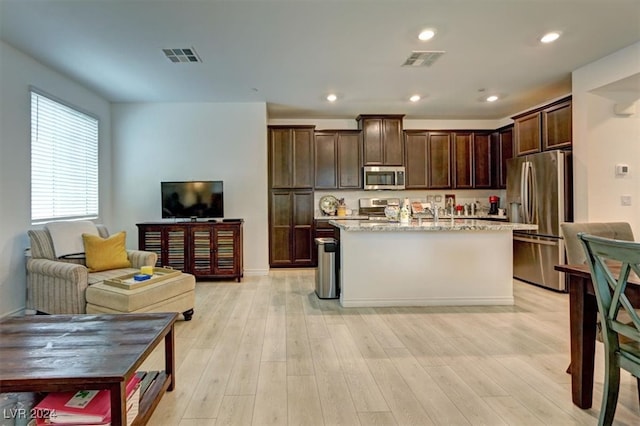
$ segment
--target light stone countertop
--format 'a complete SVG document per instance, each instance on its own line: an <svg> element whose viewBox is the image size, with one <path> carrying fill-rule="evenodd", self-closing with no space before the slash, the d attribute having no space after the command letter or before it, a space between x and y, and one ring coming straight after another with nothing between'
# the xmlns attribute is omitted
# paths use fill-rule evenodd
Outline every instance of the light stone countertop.
<svg viewBox="0 0 640 426"><path fill-rule="evenodd" d="M329 223L345 231L402 232L422 232L445 231L506 231L537 230L539 226L528 224L490 221L474 219L454 219L446 218L436 222L432 220L422 220L421 225L418 220L413 220L408 224L401 224L397 222L391 222L364 220L330 220Z"/></svg>

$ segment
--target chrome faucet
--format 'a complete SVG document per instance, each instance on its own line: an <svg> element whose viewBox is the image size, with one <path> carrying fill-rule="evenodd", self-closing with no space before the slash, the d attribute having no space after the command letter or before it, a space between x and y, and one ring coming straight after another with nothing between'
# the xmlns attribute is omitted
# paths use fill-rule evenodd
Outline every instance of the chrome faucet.
<svg viewBox="0 0 640 426"><path fill-rule="evenodd" d="M439 209L437 205L433 204L431 204L431 208L425 208L433 217L434 221L437 222L439 218Z"/></svg>

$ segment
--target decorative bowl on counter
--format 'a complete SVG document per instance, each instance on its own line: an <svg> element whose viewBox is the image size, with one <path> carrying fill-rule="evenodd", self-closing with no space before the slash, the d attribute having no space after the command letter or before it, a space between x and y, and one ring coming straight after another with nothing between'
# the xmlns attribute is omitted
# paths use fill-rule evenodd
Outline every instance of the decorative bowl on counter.
<svg viewBox="0 0 640 426"><path fill-rule="evenodd" d="M399 207L394 205L387 205L385 208L384 212L387 219L392 220L398 220L399 211L400 211Z"/></svg>
<svg viewBox="0 0 640 426"><path fill-rule="evenodd" d="M322 212L327 215L335 215L337 210L338 202L337 198L331 195L327 195L320 198L319 202L319 206Z"/></svg>

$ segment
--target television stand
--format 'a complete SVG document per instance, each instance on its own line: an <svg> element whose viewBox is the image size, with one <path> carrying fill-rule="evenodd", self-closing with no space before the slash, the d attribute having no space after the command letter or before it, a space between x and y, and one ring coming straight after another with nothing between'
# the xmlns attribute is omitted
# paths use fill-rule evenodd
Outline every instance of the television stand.
<svg viewBox="0 0 640 426"><path fill-rule="evenodd" d="M192 274L198 279L236 279L239 283L243 275L243 219L237 219L232 222L224 222L212 221L170 223L160 222L137 223L140 250L155 252L158 256L157 267L170 267L183 272Z"/></svg>

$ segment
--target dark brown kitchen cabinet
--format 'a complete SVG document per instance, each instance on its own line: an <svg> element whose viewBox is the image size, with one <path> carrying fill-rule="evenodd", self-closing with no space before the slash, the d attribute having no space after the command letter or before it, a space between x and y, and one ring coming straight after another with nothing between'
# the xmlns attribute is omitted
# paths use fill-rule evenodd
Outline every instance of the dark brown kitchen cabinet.
<svg viewBox="0 0 640 426"><path fill-rule="evenodd" d="M407 189L435 189L451 187L451 159L452 145L450 132L434 132L423 130L406 130L405 135L405 159L406 163L405 178L405 185Z"/></svg>
<svg viewBox="0 0 640 426"><path fill-rule="evenodd" d="M473 139L473 187L478 189L483 188L492 188L493 184L492 175L492 154L490 134L483 132L474 132Z"/></svg>
<svg viewBox="0 0 640 426"><path fill-rule="evenodd" d="M268 126L269 150L269 188L312 188L314 183L314 126Z"/></svg>
<svg viewBox="0 0 640 426"><path fill-rule="evenodd" d="M506 188L506 182L507 178L506 165L508 159L513 158L514 151L513 148L513 125L502 128L491 134L492 154L492 162L493 186L496 188Z"/></svg>
<svg viewBox="0 0 640 426"><path fill-rule="evenodd" d="M451 137L451 133L447 132L429 132L427 144L427 180L429 189L451 188L452 184L451 175L451 152L452 146Z"/></svg>
<svg viewBox="0 0 640 426"><path fill-rule="evenodd" d="M515 154L517 156L518 156L540 152L541 148L540 141L541 133L541 116L539 112L535 112L524 115L525 116L514 117Z"/></svg>
<svg viewBox="0 0 640 426"><path fill-rule="evenodd" d="M473 132L455 132L452 134L453 150L453 187L458 189L473 188Z"/></svg>
<svg viewBox="0 0 640 426"><path fill-rule="evenodd" d="M406 189L424 189L428 188L428 176L427 169L429 132L418 130L407 130L405 133L405 185Z"/></svg>
<svg viewBox="0 0 640 426"><path fill-rule="evenodd" d="M543 129L542 138L543 150L547 150L571 147L572 143L572 102L568 100L557 104L553 104L541 112L542 117Z"/></svg>
<svg viewBox="0 0 640 426"><path fill-rule="evenodd" d="M362 189L362 167L361 130L333 130L331 131L315 131L315 189Z"/></svg>
<svg viewBox="0 0 640 426"><path fill-rule="evenodd" d="M545 106L514 117L514 130L515 156L525 155L547 150L566 148L570 148L572 144L572 120L571 97L567 97Z"/></svg>
<svg viewBox="0 0 640 426"><path fill-rule="evenodd" d="M402 123L403 115L361 115L357 117L358 127L362 131L363 143L363 161L364 165L404 165L404 152L403 129Z"/></svg>
<svg viewBox="0 0 640 426"><path fill-rule="evenodd" d="M456 131L452 133L453 147L453 188L461 189L482 188L491 188L492 183L491 168L491 152L490 137L488 133L467 131Z"/></svg>
<svg viewBox="0 0 640 426"><path fill-rule="evenodd" d="M156 266L170 267L188 273L193 274L196 278L219 279L223 278L240 280L243 275L243 221L218 223L198 222L166 223L162 222L154 223L141 223L137 224L139 235L139 249L154 252L159 255Z"/></svg>
<svg viewBox="0 0 640 426"><path fill-rule="evenodd" d="M273 190L270 192L269 211L269 262L271 267L284 267L313 266L313 225L314 203L313 190Z"/></svg>

